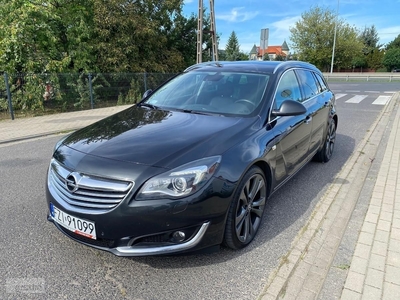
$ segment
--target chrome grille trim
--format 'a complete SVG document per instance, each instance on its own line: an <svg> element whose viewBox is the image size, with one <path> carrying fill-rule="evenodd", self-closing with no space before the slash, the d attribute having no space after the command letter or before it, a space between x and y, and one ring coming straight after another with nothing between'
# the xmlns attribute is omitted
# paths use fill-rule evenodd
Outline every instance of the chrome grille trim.
<svg viewBox="0 0 400 300"><path fill-rule="evenodd" d="M49 167L48 182L50 192L59 199L61 199L71 206L78 209L85 209L107 211L117 206L127 195L134 185L134 183L89 175L70 170L61 165L54 159L52 159Z"/></svg>

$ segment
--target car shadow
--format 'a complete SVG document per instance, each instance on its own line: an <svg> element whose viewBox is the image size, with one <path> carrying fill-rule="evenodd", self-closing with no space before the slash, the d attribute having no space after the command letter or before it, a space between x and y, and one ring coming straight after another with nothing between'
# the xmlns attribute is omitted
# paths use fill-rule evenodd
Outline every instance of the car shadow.
<svg viewBox="0 0 400 300"><path fill-rule="evenodd" d="M337 134L336 142L333 156L329 162L324 164L314 162L310 162L281 188L271 196L267 203L262 224L253 242L246 248L236 251L221 247L219 251L201 254L188 254L172 256L159 256L126 258L142 263L147 264L157 269L180 268L188 268L219 263L237 258L263 246L281 234L287 235L286 239L289 246L291 242L308 219L315 206L335 179L340 179L339 184L350 184L346 179L336 178L343 166L350 157L354 151L355 145L355 140L348 136L341 134ZM288 233L284 232L290 227L296 227ZM282 250L286 253L287 247Z"/></svg>

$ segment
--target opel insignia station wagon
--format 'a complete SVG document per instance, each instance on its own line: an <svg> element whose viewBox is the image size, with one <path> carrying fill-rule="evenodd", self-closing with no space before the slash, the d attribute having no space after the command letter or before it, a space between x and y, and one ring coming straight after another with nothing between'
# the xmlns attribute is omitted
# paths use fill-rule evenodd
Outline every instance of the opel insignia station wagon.
<svg viewBox="0 0 400 300"><path fill-rule="evenodd" d="M280 62L242 61L238 62L211 62L194 65L152 91L146 91L142 100L136 105L64 137L55 146L48 171L46 189L48 208L48 218L61 232L78 242L122 256L137 256L181 253L221 245L234 249L243 248L253 240L261 224L268 197L313 158L321 162L329 162L333 152L338 121L334 96L320 71L311 64L295 61Z"/></svg>

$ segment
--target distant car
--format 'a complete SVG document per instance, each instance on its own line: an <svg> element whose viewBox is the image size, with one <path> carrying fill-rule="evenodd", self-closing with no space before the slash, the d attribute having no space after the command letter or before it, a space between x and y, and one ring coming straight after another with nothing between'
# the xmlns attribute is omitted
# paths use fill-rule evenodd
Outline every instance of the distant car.
<svg viewBox="0 0 400 300"><path fill-rule="evenodd" d="M393 69L392 72L400 72L400 69Z"/></svg>
<svg viewBox="0 0 400 300"><path fill-rule="evenodd" d="M243 248L253 240L261 224L268 197L313 158L322 162L329 162L333 152L338 121L334 95L318 69L307 63L291 61L284 62L268 61L242 61L238 62L212 62L194 65L153 91L147 91L143 100L136 105L67 136L57 143L48 169L47 184L48 220L53 222L60 231L78 242L122 256L143 256L186 252L222 244L233 249Z"/></svg>

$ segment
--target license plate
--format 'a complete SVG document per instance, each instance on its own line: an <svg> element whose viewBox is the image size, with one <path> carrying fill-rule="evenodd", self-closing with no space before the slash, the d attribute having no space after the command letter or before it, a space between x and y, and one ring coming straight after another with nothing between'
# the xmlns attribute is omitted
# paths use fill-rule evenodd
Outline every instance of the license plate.
<svg viewBox="0 0 400 300"><path fill-rule="evenodd" d="M75 233L92 239L96 239L95 223L90 221L81 219L71 215L61 210L56 207L50 202L50 213L53 220L67 229Z"/></svg>

